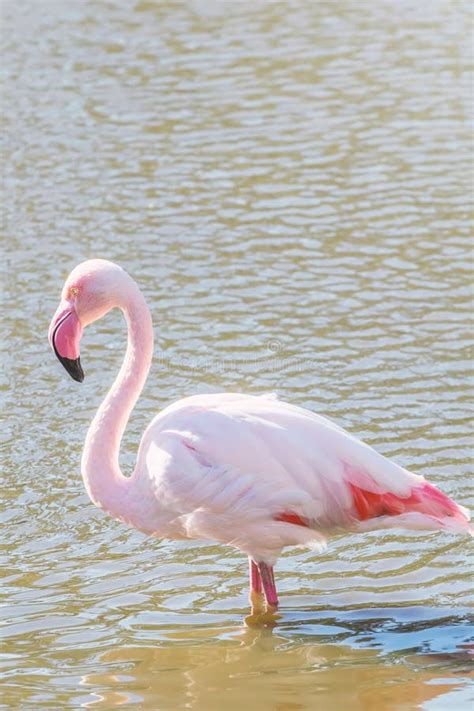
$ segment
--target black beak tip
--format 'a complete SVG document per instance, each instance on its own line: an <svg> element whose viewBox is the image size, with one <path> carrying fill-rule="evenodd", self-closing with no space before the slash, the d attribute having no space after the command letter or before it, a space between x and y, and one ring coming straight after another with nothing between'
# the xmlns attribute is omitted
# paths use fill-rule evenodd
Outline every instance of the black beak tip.
<svg viewBox="0 0 474 711"><path fill-rule="evenodd" d="M78 382L83 382L84 378L84 373L80 362L80 358L75 359L71 359L63 357L58 355L58 358L66 370L73 379Z"/></svg>

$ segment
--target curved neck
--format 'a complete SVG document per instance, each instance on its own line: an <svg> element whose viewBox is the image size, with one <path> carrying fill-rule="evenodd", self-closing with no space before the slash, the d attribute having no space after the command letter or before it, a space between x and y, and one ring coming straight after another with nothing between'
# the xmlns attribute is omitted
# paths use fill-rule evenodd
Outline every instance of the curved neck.
<svg viewBox="0 0 474 711"><path fill-rule="evenodd" d="M153 352L153 331L150 313L143 296L133 281L132 285L118 305L124 313L128 328L128 341L126 353L121 369L109 392L100 406L88 430L83 452L81 469L86 489L93 503L120 519L125 497L131 481L122 475L119 464L120 443L131 412L140 394L147 377Z"/></svg>

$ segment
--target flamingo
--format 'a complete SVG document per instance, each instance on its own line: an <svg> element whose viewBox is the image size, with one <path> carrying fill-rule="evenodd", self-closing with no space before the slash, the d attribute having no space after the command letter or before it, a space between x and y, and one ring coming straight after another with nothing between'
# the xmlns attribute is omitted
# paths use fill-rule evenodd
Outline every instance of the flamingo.
<svg viewBox="0 0 474 711"><path fill-rule="evenodd" d="M239 549L249 558L250 598L253 613L271 614L277 611L278 603L273 567L285 546L305 546L321 551L332 534L399 527L473 534L467 511L423 478L395 464L327 418L267 395L257 396L234 393L195 395L179 400L158 413L143 433L133 473L128 478L121 473L119 465L120 443L130 415L146 381L154 349L151 314L137 284L121 267L104 259L92 259L77 265L64 283L60 303L49 327L49 341L57 357L73 379L82 383L84 376L80 360L79 345L83 329L117 306L123 312L128 328L128 342L125 357L118 375L92 421L86 436L81 466L86 491L94 504L119 520L157 538L213 540Z"/></svg>

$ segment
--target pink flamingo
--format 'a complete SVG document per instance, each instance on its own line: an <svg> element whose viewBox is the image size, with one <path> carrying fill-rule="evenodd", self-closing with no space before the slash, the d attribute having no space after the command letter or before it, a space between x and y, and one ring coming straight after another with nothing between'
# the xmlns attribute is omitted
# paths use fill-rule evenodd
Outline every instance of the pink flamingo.
<svg viewBox="0 0 474 711"><path fill-rule="evenodd" d="M142 436L134 474L125 478L118 467L120 442L128 420L147 377L154 348L151 315L139 287L123 269L109 261L96 259L79 264L66 279L61 301L49 328L49 340L59 360L74 379L81 382L84 376L79 357L79 344L83 328L116 307L123 311L128 327L128 346L120 372L89 427L82 456L82 474L87 492L93 503L116 518L154 537L211 539L238 548L249 557L251 601L253 612L262 612L264 594L267 612L274 613L279 603L272 569L284 546L296 545L324 549L327 534L344 531L363 531L395 527L472 533L468 512L428 482L387 459L331 421L305 409L282 402L272 396L254 396L231 393L190 396L167 407L154 418Z"/></svg>

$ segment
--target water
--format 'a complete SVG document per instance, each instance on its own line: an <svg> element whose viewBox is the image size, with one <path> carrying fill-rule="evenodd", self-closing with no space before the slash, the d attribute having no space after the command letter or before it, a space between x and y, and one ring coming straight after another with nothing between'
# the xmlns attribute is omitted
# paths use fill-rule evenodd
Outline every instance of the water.
<svg viewBox="0 0 474 711"><path fill-rule="evenodd" d="M185 2L8 2L3 3L4 87L4 325L4 426L3 543L3 705L12 708L270 709L289 711L304 709L468 709L472 639L468 541L439 534L391 531L337 538L323 555L289 549L277 567L283 617L275 630L247 629L247 563L239 553L210 543L151 541L104 516L86 498L79 472L81 447L89 421L120 365L125 343L124 323L114 314L85 332L81 354L87 377L82 387L68 378L49 350L45 334L65 276L78 261L97 255L118 261L140 282L153 312L158 347L149 381L132 418L123 446L122 467L130 471L140 434L157 409L186 394L218 390L269 391L331 417L402 464L426 476L459 501L472 507L470 413L469 133L470 5L462 2Z"/></svg>

